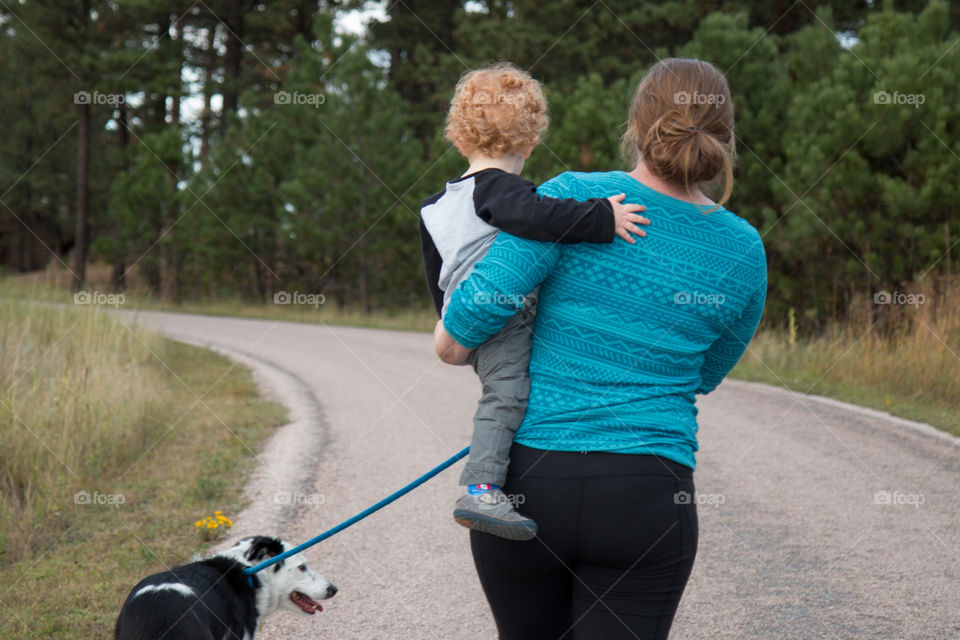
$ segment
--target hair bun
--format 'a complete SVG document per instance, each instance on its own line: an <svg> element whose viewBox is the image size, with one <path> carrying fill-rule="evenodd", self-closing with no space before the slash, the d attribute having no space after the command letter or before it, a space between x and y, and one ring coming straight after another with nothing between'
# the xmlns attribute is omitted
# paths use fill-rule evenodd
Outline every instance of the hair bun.
<svg viewBox="0 0 960 640"><path fill-rule="evenodd" d="M640 149L641 156L650 170L672 183L684 186L688 190L714 179L723 172L730 162L728 149L708 130L697 124L689 110L670 109L655 120L641 142Z"/></svg>
<svg viewBox="0 0 960 640"><path fill-rule="evenodd" d="M622 141L622 149L631 161L641 161L652 172L668 182L689 192L724 176L723 195L716 201L721 205L729 198L733 184L733 160L735 149L733 104L726 79L721 71L709 63L694 59L667 58L655 64L647 73L636 89L628 118L627 129Z"/></svg>

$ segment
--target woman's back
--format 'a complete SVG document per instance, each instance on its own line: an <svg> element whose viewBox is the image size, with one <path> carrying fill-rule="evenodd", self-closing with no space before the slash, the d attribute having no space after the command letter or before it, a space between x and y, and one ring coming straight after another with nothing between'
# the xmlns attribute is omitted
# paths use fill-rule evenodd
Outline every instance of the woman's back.
<svg viewBox="0 0 960 640"><path fill-rule="evenodd" d="M645 204L651 223L646 237L637 243L548 245L501 234L477 272L518 281L493 283L496 290L508 293L529 289L541 282L530 369L531 391L525 420L514 438L517 443L541 449L655 453L694 468L697 424L693 394L711 392L734 365L752 336L763 309L766 286L765 257L759 235L749 223L723 208L706 214L704 208L666 196L642 184L625 172L565 173L545 183L539 190L543 195L584 199L627 193L626 201ZM466 291L466 299L483 305L483 293Z"/></svg>
<svg viewBox="0 0 960 640"><path fill-rule="evenodd" d="M469 277L455 290L435 336L438 352L449 362L460 362L517 316L516 299L542 283L529 369L531 388L525 420L514 436L503 495L523 497L522 514L537 523L539 545L508 541L473 531L471 541L476 568L502 637L654 638L666 640L697 552L698 526L693 467L697 448L695 395L712 391L742 355L761 317L766 287L765 255L758 234L747 222L722 209L710 212L689 202L710 203L701 189L723 177L722 205L732 193L735 143L732 95L721 71L701 60L669 58L655 63L637 86L628 114L622 149L634 165L631 173L565 173L540 187L544 195L583 199L624 193L627 201L646 205L647 236L632 245L617 240L611 245L554 245L527 241L501 233ZM676 99L683 94L712 97L710 101Z"/></svg>

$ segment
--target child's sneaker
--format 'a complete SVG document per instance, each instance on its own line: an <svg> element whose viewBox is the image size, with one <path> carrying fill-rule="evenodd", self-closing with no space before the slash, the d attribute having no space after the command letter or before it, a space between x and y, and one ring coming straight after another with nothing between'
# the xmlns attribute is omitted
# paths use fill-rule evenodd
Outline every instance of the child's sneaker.
<svg viewBox="0 0 960 640"><path fill-rule="evenodd" d="M468 492L457 501L454 512L454 518L457 523L469 529L487 533L511 540L524 541L534 538L537 533L537 524L532 520L518 513L509 499L499 488L493 488L477 493Z"/></svg>

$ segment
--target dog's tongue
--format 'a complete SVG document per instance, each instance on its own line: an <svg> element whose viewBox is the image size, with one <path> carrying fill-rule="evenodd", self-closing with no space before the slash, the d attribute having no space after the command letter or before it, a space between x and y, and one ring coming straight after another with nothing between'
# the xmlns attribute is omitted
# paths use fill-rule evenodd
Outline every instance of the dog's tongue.
<svg viewBox="0 0 960 640"><path fill-rule="evenodd" d="M322 606L301 592L295 591L290 595L290 599L304 612L312 615L318 611L322 611Z"/></svg>

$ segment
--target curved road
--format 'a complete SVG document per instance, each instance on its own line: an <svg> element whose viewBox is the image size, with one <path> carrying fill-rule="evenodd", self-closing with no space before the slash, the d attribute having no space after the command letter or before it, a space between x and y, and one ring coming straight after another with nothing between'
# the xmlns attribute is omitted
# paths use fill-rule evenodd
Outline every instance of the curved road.
<svg viewBox="0 0 960 640"><path fill-rule="evenodd" d="M759 385L728 381L714 394L700 400L700 446L696 476L701 532L698 558L674 626L672 639L959 639L960 628L960 439L877 413ZM225 348L282 369L303 383L320 405L312 429L322 429L322 443L311 475L287 521L259 529L298 542L305 540L383 497L467 444L479 385L470 369L445 366L434 359L430 335L422 334L177 314L139 313L136 321L178 339ZM287 614L268 619L260 638L490 640L496 633L473 569L466 532L451 521L451 507L458 494L458 465L404 499L307 552L312 565L340 586L340 594L313 619ZM303 463L304 452L289 444L280 459Z"/></svg>

